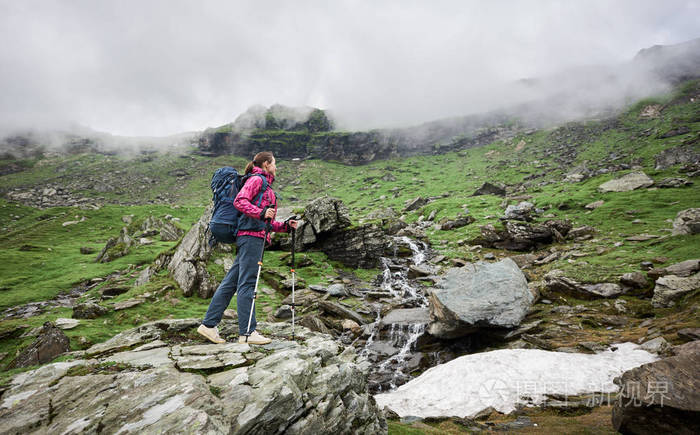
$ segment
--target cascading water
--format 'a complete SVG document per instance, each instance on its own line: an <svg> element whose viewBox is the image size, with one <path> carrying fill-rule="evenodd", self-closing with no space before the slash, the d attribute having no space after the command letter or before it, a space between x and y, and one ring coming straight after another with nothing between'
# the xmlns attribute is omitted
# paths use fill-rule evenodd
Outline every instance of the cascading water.
<svg viewBox="0 0 700 435"><path fill-rule="evenodd" d="M370 391L377 392L391 390L410 380L410 372L419 366L422 355L416 349L416 342L423 335L427 322L427 312L428 302L421 285L409 279L409 266L419 266L425 262L427 246L421 242L417 243L407 237L394 238L395 254L393 258L382 258L381 262L384 268L380 285L381 290L391 295L390 305L397 308L382 318L379 312L361 353L375 364L369 380ZM410 259L398 256L398 246L409 247L411 252Z"/></svg>

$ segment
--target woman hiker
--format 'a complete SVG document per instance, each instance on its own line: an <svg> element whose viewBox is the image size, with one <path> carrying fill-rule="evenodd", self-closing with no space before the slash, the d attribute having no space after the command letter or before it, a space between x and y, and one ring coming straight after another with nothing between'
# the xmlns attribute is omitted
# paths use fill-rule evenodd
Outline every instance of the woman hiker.
<svg viewBox="0 0 700 435"><path fill-rule="evenodd" d="M217 289L211 301L203 321L196 331L214 343L225 343L225 340L220 337L217 326L221 321L224 311L228 306L233 295L237 290L237 312L239 327L239 343L260 344L271 343L270 339L263 336L256 330L256 321L254 311L252 315L251 325L248 325L252 307L258 267L264 243L271 243L270 234L265 241L265 222L269 220L271 224L271 230L275 232L288 232L290 228L297 228L297 222L293 220L286 222L274 221L277 207L275 194L271 187L276 174L276 162L272 152L261 152L245 167L245 173L248 177L244 185L236 196L233 205L242 213L236 235L237 255L234 263ZM264 184L262 177L257 175L263 175L267 182L267 188L264 192L261 199L257 198ZM229 227L224 224L219 224L211 230L224 230Z"/></svg>

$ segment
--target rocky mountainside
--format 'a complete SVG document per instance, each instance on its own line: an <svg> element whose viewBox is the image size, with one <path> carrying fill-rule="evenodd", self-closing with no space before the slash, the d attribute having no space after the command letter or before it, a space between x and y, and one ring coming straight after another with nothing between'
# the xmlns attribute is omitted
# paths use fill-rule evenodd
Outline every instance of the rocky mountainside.
<svg viewBox="0 0 700 435"><path fill-rule="evenodd" d="M673 91L638 102L609 119L569 123L549 129L526 131L476 147L464 146L445 153L375 160L359 168L316 159L294 160L279 158L275 189L280 195L280 219L295 213L305 220L295 239L296 265L291 265L291 237L277 233L265 258L255 315L275 341L267 348L207 345L193 332L217 285L233 262L231 246L208 246L206 230L209 180L215 168L228 163L240 168L246 160L223 156L148 154L128 157L89 153L2 159L0 214L0 362L0 414L8 432L20 432L39 421L39 429L133 431L187 422L220 431L243 432L314 429L321 419L369 431L456 431L460 428L519 430L535 424L550 431L635 429L668 411L669 421L692 421L698 411L690 383L699 332L698 177L700 173L700 82L682 82ZM443 393L434 375L440 368L474 364L474 373L523 354L560 361L619 361L605 377L623 375L605 388L553 389L546 370L515 371L536 395L514 407L479 407L473 396L454 396L450 409L469 409L461 416L433 414L408 419L404 405L378 410L371 397L393 393L418 410L430 405L419 397L426 391ZM482 403L497 403L501 385L484 379L475 391ZM235 310L227 311L221 334L229 342L237 341ZM249 410L234 409L227 397L245 393L255 404ZM279 360L288 357L315 375L307 379ZM295 272L295 340L291 339L292 266ZM666 408L655 401L665 380L668 395L677 394ZM316 403L314 382L325 381L322 399ZM646 390L629 391L639 379L646 381ZM127 393L132 391L131 412L123 412ZM640 408L629 404L634 397L651 406ZM678 366L691 377L668 375ZM260 404L273 401L278 414ZM84 390L85 404L74 393Z"/></svg>

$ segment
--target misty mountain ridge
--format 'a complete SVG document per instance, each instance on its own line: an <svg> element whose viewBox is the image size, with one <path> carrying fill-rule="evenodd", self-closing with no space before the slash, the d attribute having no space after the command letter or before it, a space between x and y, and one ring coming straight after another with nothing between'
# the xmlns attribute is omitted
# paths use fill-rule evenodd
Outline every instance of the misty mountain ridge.
<svg viewBox="0 0 700 435"><path fill-rule="evenodd" d="M666 46L658 45L640 50L631 61L615 66L589 66L572 69L547 77L522 79L503 88L492 90L495 99L518 102L487 112L440 119L413 126L350 132L336 130L343 120L335 119L332 112L310 107L292 107L276 104L268 108L260 105L252 106L231 123L199 132L182 133L165 137L132 137L116 136L82 127L46 131L39 129L15 132L0 139L0 154L7 157L28 157L47 151L71 153L87 152L132 154L157 151L186 152L188 146L195 145L203 155L233 154L246 157L261 149L270 149L282 157L297 158L316 157L356 164L393 156L439 153L459 148L481 145L497 139L506 139L526 130L550 127L570 121L605 118L613 116L626 106L639 99L664 92L681 81L700 77L700 38L682 43Z"/></svg>

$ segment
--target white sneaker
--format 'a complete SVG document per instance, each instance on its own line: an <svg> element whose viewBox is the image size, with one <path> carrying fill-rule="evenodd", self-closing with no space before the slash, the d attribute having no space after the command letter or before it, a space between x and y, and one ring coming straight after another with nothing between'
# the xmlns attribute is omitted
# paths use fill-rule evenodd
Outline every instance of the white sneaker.
<svg viewBox="0 0 700 435"><path fill-rule="evenodd" d="M265 337L260 334L256 331L251 332L249 336L241 335L239 338L239 343L255 344L259 344L261 345L270 343L271 339Z"/></svg>
<svg viewBox="0 0 700 435"><path fill-rule="evenodd" d="M198 327L197 332L215 344L219 344L227 342L222 338L220 336L217 327L209 328L202 324Z"/></svg>

